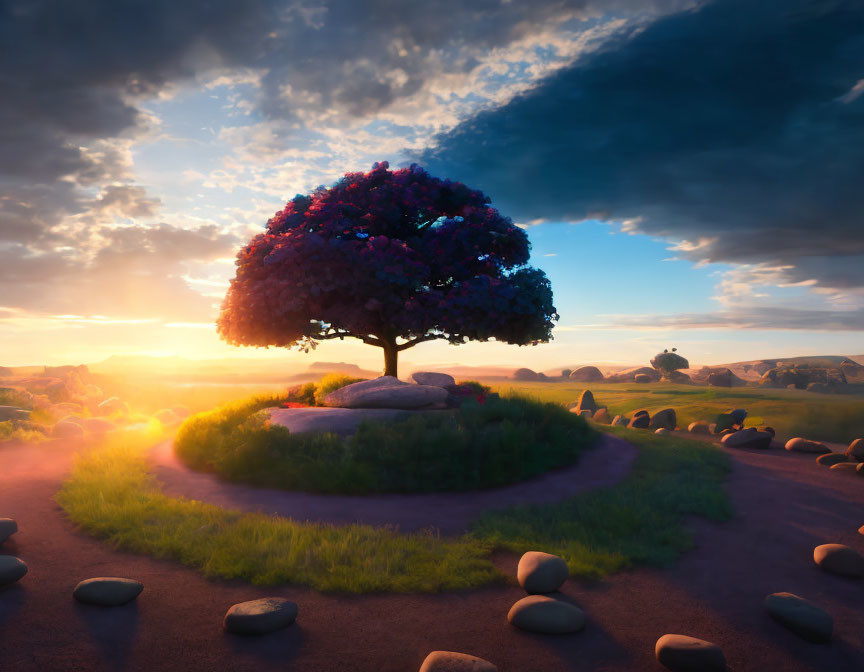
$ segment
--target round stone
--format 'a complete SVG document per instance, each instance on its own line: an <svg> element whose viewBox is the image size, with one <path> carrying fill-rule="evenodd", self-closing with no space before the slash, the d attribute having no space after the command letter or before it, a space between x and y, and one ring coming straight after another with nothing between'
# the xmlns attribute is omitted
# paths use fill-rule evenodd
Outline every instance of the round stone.
<svg viewBox="0 0 864 672"><path fill-rule="evenodd" d="M846 461L842 461L830 465L830 469L836 471L846 471L854 474L858 465L854 463Z"/></svg>
<svg viewBox="0 0 864 672"><path fill-rule="evenodd" d="M856 468L856 473L861 476L864 476L864 462L861 463L860 462Z"/></svg>
<svg viewBox="0 0 864 672"><path fill-rule="evenodd" d="M816 643L826 643L830 641L833 630L833 620L832 616L816 605L811 602L791 593L782 592L769 595L764 602L764 606L773 619L800 637Z"/></svg>
<svg viewBox="0 0 864 672"><path fill-rule="evenodd" d="M6 555L0 555L0 586L4 586L12 584L16 582L26 575L28 570L27 565L20 559L14 556Z"/></svg>
<svg viewBox="0 0 864 672"><path fill-rule="evenodd" d="M243 635L257 635L270 633L288 626L295 622L298 612L297 604L286 599L275 597L268 597L236 604L227 611L224 620L225 631Z"/></svg>
<svg viewBox="0 0 864 672"><path fill-rule="evenodd" d="M562 634L576 632L584 628L585 622L585 614L581 609L569 603L544 595L531 595L516 602L511 608L508 614L508 621L513 625L523 630L544 634Z"/></svg>
<svg viewBox="0 0 864 672"><path fill-rule="evenodd" d="M707 422L701 421L691 422L688 428L688 432L696 434L709 434L710 432L709 426Z"/></svg>
<svg viewBox="0 0 864 672"><path fill-rule="evenodd" d="M849 459L857 462L864 463L864 439L858 438L851 442L845 453Z"/></svg>
<svg viewBox="0 0 864 672"><path fill-rule="evenodd" d="M15 520L8 518L0 518L0 544L6 541L11 535L15 534L18 530L17 522Z"/></svg>
<svg viewBox="0 0 864 672"><path fill-rule="evenodd" d="M788 451L792 451L814 453L819 453L823 454L832 452L829 448L820 442L809 440L800 437L796 437L788 440L784 447Z"/></svg>
<svg viewBox="0 0 864 672"><path fill-rule="evenodd" d="M851 578L864 578L864 558L852 548L841 544L825 544L816 547L813 554L814 560L819 567L830 573Z"/></svg>
<svg viewBox="0 0 864 672"><path fill-rule="evenodd" d="M443 651L433 651L425 658L419 672L497 672L497 667L488 661L477 657L457 652Z"/></svg>
<svg viewBox="0 0 864 672"><path fill-rule="evenodd" d="M662 427L657 429L653 432L657 435L669 435L673 434L673 432L665 427Z"/></svg>
<svg viewBox="0 0 864 672"><path fill-rule="evenodd" d="M839 463L844 463L848 461L846 456L844 454L834 453L827 453L829 454L820 455L816 460L819 465L830 467Z"/></svg>
<svg viewBox="0 0 864 672"><path fill-rule="evenodd" d="M520 559L517 569L517 579L520 585L529 593L550 593L558 590L568 577L569 573L566 562L560 557L543 552L531 551L524 554Z"/></svg>
<svg viewBox="0 0 864 672"><path fill-rule="evenodd" d="M657 640L655 647L655 654L658 662L674 672L725 672L727 668L725 657L719 646L709 641L683 635L667 634Z"/></svg>
<svg viewBox="0 0 864 672"><path fill-rule="evenodd" d="M98 577L80 581L73 591L73 598L82 603L111 607L124 605L135 599L143 590L143 584L131 579L116 577Z"/></svg>

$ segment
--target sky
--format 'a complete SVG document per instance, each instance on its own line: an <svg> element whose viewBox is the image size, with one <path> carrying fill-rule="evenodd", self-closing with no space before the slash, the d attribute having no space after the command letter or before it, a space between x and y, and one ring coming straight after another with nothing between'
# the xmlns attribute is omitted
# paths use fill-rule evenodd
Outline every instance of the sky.
<svg viewBox="0 0 864 672"><path fill-rule="evenodd" d="M414 163L485 192L501 212L528 230L533 264L548 273L560 319L549 344L520 348L497 343L424 343L402 355L411 366L457 363L518 365L540 369L586 362L643 363L661 348L676 347L695 364L795 355L864 353L864 8L860 0L593 0L436 2L273 0L106 1L10 0L0 3L0 365L91 363L111 355L148 354L196 358L277 357L304 365L315 359L381 367L381 351L358 343L324 342L314 355L228 346L219 340L214 324L240 249L288 199L386 159L394 169Z"/></svg>

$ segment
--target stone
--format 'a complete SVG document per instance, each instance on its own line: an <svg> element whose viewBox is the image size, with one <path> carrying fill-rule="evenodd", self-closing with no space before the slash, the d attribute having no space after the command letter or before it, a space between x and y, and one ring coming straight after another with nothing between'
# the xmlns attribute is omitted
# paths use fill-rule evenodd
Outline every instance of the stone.
<svg viewBox="0 0 864 672"><path fill-rule="evenodd" d="M590 419L593 415L593 411L592 411L588 409L583 409L578 413L581 417L585 417Z"/></svg>
<svg viewBox="0 0 864 672"><path fill-rule="evenodd" d="M675 430L677 426L677 419L675 409L669 408L657 412L650 418L650 428L653 429L664 428L670 430Z"/></svg>
<svg viewBox="0 0 864 672"><path fill-rule="evenodd" d="M570 373L569 379L576 382L589 382L602 381L604 377L601 371L596 366L583 366Z"/></svg>
<svg viewBox="0 0 864 672"><path fill-rule="evenodd" d="M726 672L727 666L725 657L720 647L712 642L688 636L675 634L666 634L658 639L655 646L655 654L658 662L673 672Z"/></svg>
<svg viewBox="0 0 864 672"><path fill-rule="evenodd" d="M817 463L823 466L830 467L839 463L847 463L848 461L846 455L832 452L818 456L816 460Z"/></svg>
<svg viewBox="0 0 864 672"><path fill-rule="evenodd" d="M832 452L829 448L820 442L809 440L799 437L794 437L796 438L789 439L785 445L785 450L790 451L823 454Z"/></svg>
<svg viewBox="0 0 864 672"><path fill-rule="evenodd" d="M673 431L668 429L664 427L661 427L653 431L657 435L672 435Z"/></svg>
<svg viewBox="0 0 864 672"><path fill-rule="evenodd" d="M833 464L828 467L832 470L840 472L844 472L855 473L857 469L858 463L855 463L844 460L844 461Z"/></svg>
<svg viewBox="0 0 864 672"><path fill-rule="evenodd" d="M858 438L851 442L845 453L848 458L857 462L864 462L864 439Z"/></svg>
<svg viewBox="0 0 864 672"><path fill-rule="evenodd" d="M18 419L25 419L29 418L30 412L29 410L14 406L0 406L0 422Z"/></svg>
<svg viewBox="0 0 864 672"><path fill-rule="evenodd" d="M413 372L409 378L414 384L444 387L457 384L454 377L448 374L436 372Z"/></svg>
<svg viewBox="0 0 864 672"><path fill-rule="evenodd" d="M734 387L746 385L745 381L736 376L730 369L726 368L724 369L712 371L707 377L706 382L708 386L721 387Z"/></svg>
<svg viewBox="0 0 864 672"><path fill-rule="evenodd" d="M740 428L740 426L736 427L735 419L731 413L719 413L715 418L713 433L718 434L727 429Z"/></svg>
<svg viewBox="0 0 864 672"><path fill-rule="evenodd" d="M607 410L604 406L604 408L600 408L593 414L592 419L595 422L603 424L610 424L610 417Z"/></svg>
<svg viewBox="0 0 864 672"><path fill-rule="evenodd" d="M669 373L665 377L669 382L679 384L689 384L693 382L690 376L682 371L677 370Z"/></svg>
<svg viewBox="0 0 864 672"><path fill-rule="evenodd" d="M577 412L578 413L582 410L591 410L592 412L597 410L598 406L591 391L586 389L582 393L576 406Z"/></svg>
<svg viewBox="0 0 864 672"><path fill-rule="evenodd" d="M163 425L168 426L179 423L180 419L172 409L165 408L159 410L153 414L153 417Z"/></svg>
<svg viewBox="0 0 864 672"><path fill-rule="evenodd" d="M26 564L19 558L9 555L0 555L0 587L13 584L27 574L28 569Z"/></svg>
<svg viewBox="0 0 864 672"><path fill-rule="evenodd" d="M531 594L544 593L549 593L557 591L570 575L566 562L558 556L538 551L530 551L521 556L517 569L517 579L521 587Z"/></svg>
<svg viewBox="0 0 864 672"><path fill-rule="evenodd" d="M497 672L497 667L488 661L468 654L446 651L432 651L425 659L420 668L420 672Z"/></svg>
<svg viewBox="0 0 864 672"><path fill-rule="evenodd" d="M757 429L760 431L769 433L773 436L771 437L776 437L776 432L774 428L769 426L761 426Z"/></svg>
<svg viewBox="0 0 864 672"><path fill-rule="evenodd" d="M744 409L733 409L727 412L731 417L734 424L743 426L745 420L748 415L747 411Z"/></svg>
<svg viewBox="0 0 864 672"><path fill-rule="evenodd" d="M628 426L630 421L626 416L616 415L613 419L611 425L614 426Z"/></svg>
<svg viewBox="0 0 864 672"><path fill-rule="evenodd" d="M8 518L0 518L0 544L4 543L9 538L18 531L18 526L15 520Z"/></svg>
<svg viewBox="0 0 864 672"><path fill-rule="evenodd" d="M386 422L408 418L418 414L439 413L449 413L453 411L437 410L361 409L312 407L288 409L275 407L266 409L270 424L285 426L294 434L325 432L348 436L353 436L363 421Z"/></svg>
<svg viewBox="0 0 864 672"><path fill-rule="evenodd" d="M852 548L841 544L823 544L815 548L813 554L814 560L820 568L830 573L851 578L864 578L864 558Z"/></svg>
<svg viewBox="0 0 864 672"><path fill-rule="evenodd" d="M634 375L634 383L650 383L654 382L654 378L648 374L641 373Z"/></svg>
<svg viewBox="0 0 864 672"><path fill-rule="evenodd" d="M108 607L121 606L134 600L143 590L143 584L131 579L116 577L97 577L80 581L73 591L73 598L82 603Z"/></svg>
<svg viewBox="0 0 864 672"><path fill-rule="evenodd" d="M111 421L101 418L87 418L82 420L81 426L88 432L94 434L103 434L116 429L116 425Z"/></svg>
<svg viewBox="0 0 864 672"><path fill-rule="evenodd" d="M793 594L785 592L770 594L764 601L764 607L773 619L797 635L809 641L816 643L826 643L830 641L833 631L833 617L815 604L805 599Z"/></svg>
<svg viewBox="0 0 864 672"><path fill-rule="evenodd" d="M528 382L541 380L541 375L531 369L522 367L516 370L513 374L513 379L519 381L523 381Z"/></svg>
<svg viewBox="0 0 864 672"><path fill-rule="evenodd" d="M770 448L773 437L770 433L764 432L760 432L754 428L749 428L725 434L721 440L722 444L728 447L759 449L765 449Z"/></svg>
<svg viewBox="0 0 864 672"><path fill-rule="evenodd" d="M648 376L654 381L660 380L660 373L651 367L636 367L630 369L624 370L609 376L606 380L608 382L635 382L635 377L640 374Z"/></svg>
<svg viewBox="0 0 864 672"><path fill-rule="evenodd" d="M84 438L84 429L81 424L67 420L61 420L54 425L52 429L52 436L59 438Z"/></svg>
<svg viewBox="0 0 864 672"><path fill-rule="evenodd" d="M585 614L580 608L567 602L545 595L531 595L516 602L511 608L507 617L511 624L523 630L544 634L562 634L576 632L584 628L585 622Z"/></svg>
<svg viewBox="0 0 864 672"><path fill-rule="evenodd" d="M701 434L705 435L710 434L710 429L708 423L701 421L691 422L688 426L688 432L696 434Z"/></svg>
<svg viewBox="0 0 864 672"><path fill-rule="evenodd" d="M128 415L130 411L128 405L117 397L110 397L97 405L94 414L98 416L105 416L117 414L123 414Z"/></svg>
<svg viewBox="0 0 864 672"><path fill-rule="evenodd" d="M449 394L444 388L436 386L405 383L392 376L383 376L376 379L358 382L340 388L323 397L323 405L327 407L353 408L417 409L446 402Z"/></svg>
<svg viewBox="0 0 864 672"><path fill-rule="evenodd" d="M650 417L646 411L642 410L636 412L630 421L627 426L633 428L648 429L650 426Z"/></svg>
<svg viewBox="0 0 864 672"><path fill-rule="evenodd" d="M857 475L862 476L864 476L864 466L864 462L860 463L859 462L857 468L856 466L856 471Z"/></svg>
<svg viewBox="0 0 864 672"><path fill-rule="evenodd" d="M268 597L240 603L233 605L227 612L224 619L224 626L226 631L236 634L245 635L258 635L270 633L291 625L295 622L298 612L297 604L286 599L275 597Z"/></svg>

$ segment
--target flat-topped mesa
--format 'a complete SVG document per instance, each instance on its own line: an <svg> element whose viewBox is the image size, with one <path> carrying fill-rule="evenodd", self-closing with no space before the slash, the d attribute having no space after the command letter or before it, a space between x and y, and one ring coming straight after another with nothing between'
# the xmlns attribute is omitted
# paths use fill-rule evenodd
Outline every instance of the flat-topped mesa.
<svg viewBox="0 0 864 672"><path fill-rule="evenodd" d="M449 393L445 388L434 385L412 384L403 382L392 376L383 376L375 379L351 384L338 389L324 397L323 405L328 407L345 408L361 408L402 409L407 410L438 407L446 402Z"/></svg>

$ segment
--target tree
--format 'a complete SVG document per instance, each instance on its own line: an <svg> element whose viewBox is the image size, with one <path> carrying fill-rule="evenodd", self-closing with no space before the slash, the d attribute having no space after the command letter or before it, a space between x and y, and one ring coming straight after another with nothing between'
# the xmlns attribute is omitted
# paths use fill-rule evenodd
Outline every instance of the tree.
<svg viewBox="0 0 864 672"><path fill-rule="evenodd" d="M677 348L673 348L671 353L667 349L662 353L658 353L650 362L653 367L660 372L665 378L669 378L676 370L689 368L689 363L687 359L681 356L676 353Z"/></svg>
<svg viewBox="0 0 864 672"><path fill-rule="evenodd" d="M398 353L423 342L442 338L452 344L493 339L519 345L547 342L558 316L552 303L551 285L543 272L527 265L530 249L526 233L489 205L489 197L458 182L432 177L418 165L390 172L388 162L380 162L367 173L348 173L330 188L320 187L309 195L298 195L268 222L266 231L257 235L238 253L236 274L225 298L217 325L221 338L236 345L297 347L307 352L323 340L353 338L383 349L386 375L396 376Z"/></svg>

